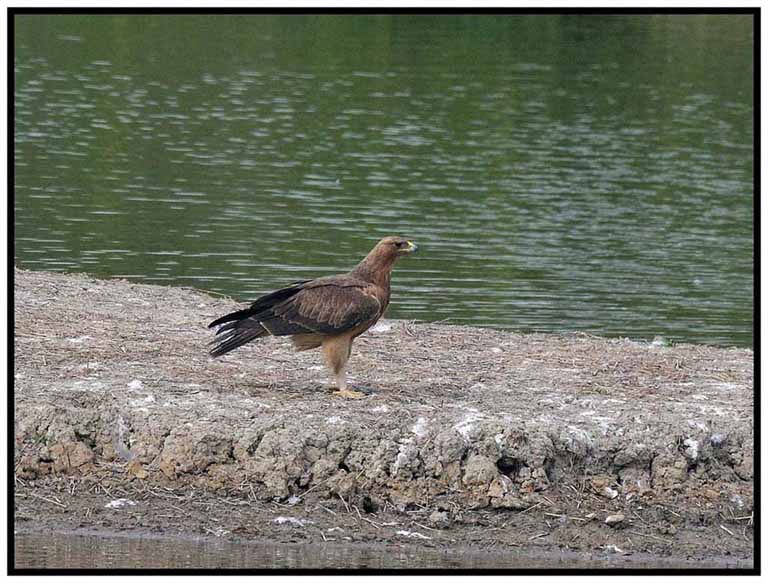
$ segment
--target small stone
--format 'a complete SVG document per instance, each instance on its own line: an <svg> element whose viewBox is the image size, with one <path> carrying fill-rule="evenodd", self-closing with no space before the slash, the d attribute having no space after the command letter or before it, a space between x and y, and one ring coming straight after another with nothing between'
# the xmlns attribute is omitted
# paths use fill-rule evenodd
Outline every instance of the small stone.
<svg viewBox="0 0 768 583"><path fill-rule="evenodd" d="M615 490L607 486L600 492L602 496L609 499L613 499L617 497L619 493Z"/></svg>
<svg viewBox="0 0 768 583"><path fill-rule="evenodd" d="M713 447L717 448L723 446L728 437L722 434L718 433L714 434L710 437L710 442Z"/></svg>
<svg viewBox="0 0 768 583"><path fill-rule="evenodd" d="M448 513L443 511L435 511L430 514L428 521L432 527L442 529L448 528L450 525L450 521Z"/></svg>
<svg viewBox="0 0 768 583"><path fill-rule="evenodd" d="M525 510L534 504L532 504L527 502L521 498L509 493L500 498L491 498L491 506L495 508L500 508L512 510Z"/></svg>
<svg viewBox="0 0 768 583"><path fill-rule="evenodd" d="M55 471L64 473L77 472L80 467L88 463L92 462L95 456L93 452L88 446L81 442L67 442L65 443L57 443L50 447L50 454L53 460Z"/></svg>
<svg viewBox="0 0 768 583"><path fill-rule="evenodd" d="M594 476L591 481L593 486L596 490L601 491L605 488L607 488L609 484L613 481L610 477L606 476Z"/></svg>
<svg viewBox="0 0 768 583"><path fill-rule="evenodd" d="M661 534L668 535L674 535L677 533L677 529L674 525L670 524L662 524L657 527L657 531Z"/></svg>
<svg viewBox="0 0 768 583"><path fill-rule="evenodd" d="M619 513L607 516L605 523L609 526L616 528L623 524L625 517L622 513Z"/></svg>
<svg viewBox="0 0 768 583"><path fill-rule="evenodd" d="M720 492L716 490L709 488L704 488L702 491L702 495L706 498L710 499L711 500L718 499L720 496Z"/></svg>
<svg viewBox="0 0 768 583"><path fill-rule="evenodd" d="M500 498L509 492L511 485L511 480L506 476L501 476L493 480L488 490L488 495L492 498Z"/></svg>
<svg viewBox="0 0 768 583"><path fill-rule="evenodd" d="M463 483L468 486L489 485L499 474L496 464L487 457L475 454L471 456L466 462L464 470Z"/></svg>
<svg viewBox="0 0 768 583"><path fill-rule="evenodd" d="M488 496L474 494L476 495L470 495L466 500L467 509L472 510L477 510L487 508L491 502L491 500Z"/></svg>
<svg viewBox="0 0 768 583"><path fill-rule="evenodd" d="M142 465L138 459L133 459L128 465L127 469L128 473L139 479L146 479L150 474L144 469Z"/></svg>
<svg viewBox="0 0 768 583"><path fill-rule="evenodd" d="M692 463L698 459L699 455L699 449L700 445L698 441L693 439L687 439L682 443L686 446L682 454Z"/></svg>

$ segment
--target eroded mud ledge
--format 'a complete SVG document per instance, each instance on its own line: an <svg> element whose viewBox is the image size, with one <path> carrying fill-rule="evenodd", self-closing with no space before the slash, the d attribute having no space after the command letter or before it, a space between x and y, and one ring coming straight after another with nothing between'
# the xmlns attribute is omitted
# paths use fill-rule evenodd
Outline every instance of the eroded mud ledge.
<svg viewBox="0 0 768 583"><path fill-rule="evenodd" d="M372 389L370 397L347 401L331 396L319 352L294 353L286 341L270 338L215 361L206 355L207 322L239 304L190 290L71 275L15 270L15 467L17 479L17 520L36 521L42 496L71 507L69 514L52 502L49 510L62 525L164 528L163 520L153 517L104 510L103 497L125 497L162 504L162 492L172 492L177 508L188 491L211 500L238 500L241 526L221 525L222 531L247 536L272 536L303 521L318 528L293 528L289 538L329 538L324 526L352 521L373 540L421 544L543 545L592 550L613 548L662 553L751 556L753 487L753 354L750 350L681 345L670 347L577 334L529 335L466 327L387 321L356 341L350 367L352 381ZM195 519L181 519L180 531L210 531L212 511ZM297 522L271 520L276 508ZM467 539L468 531L482 527L489 531ZM423 529L408 524L409 512Z"/></svg>

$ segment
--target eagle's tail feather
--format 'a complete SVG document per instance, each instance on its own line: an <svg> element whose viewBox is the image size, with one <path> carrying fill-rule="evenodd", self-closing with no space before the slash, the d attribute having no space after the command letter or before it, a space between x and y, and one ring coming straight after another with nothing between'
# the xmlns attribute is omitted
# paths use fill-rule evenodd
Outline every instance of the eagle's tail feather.
<svg viewBox="0 0 768 583"><path fill-rule="evenodd" d="M225 315L211 322L208 326L210 328L229 322L233 322L234 325L239 321L253 315L254 311L250 308L237 311ZM221 332L225 328L221 328L217 333Z"/></svg>
<svg viewBox="0 0 768 583"><path fill-rule="evenodd" d="M249 327L229 328L223 336L215 338L211 343L216 345L208 351L212 357L217 357L223 355L253 340L268 335L267 330L260 326ZM240 322L234 322L233 326Z"/></svg>

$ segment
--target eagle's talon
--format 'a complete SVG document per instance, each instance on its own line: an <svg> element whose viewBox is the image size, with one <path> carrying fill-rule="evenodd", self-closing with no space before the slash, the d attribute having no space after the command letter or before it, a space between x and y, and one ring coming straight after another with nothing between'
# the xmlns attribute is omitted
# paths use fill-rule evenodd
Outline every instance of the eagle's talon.
<svg viewBox="0 0 768 583"><path fill-rule="evenodd" d="M366 394L361 392L347 389L332 392L333 396L345 398L362 398L366 396Z"/></svg>

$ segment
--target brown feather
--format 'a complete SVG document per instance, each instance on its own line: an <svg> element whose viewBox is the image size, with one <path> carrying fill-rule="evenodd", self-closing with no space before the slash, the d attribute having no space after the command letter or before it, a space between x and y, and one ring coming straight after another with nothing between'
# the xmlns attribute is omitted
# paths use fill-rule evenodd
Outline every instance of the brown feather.
<svg viewBox="0 0 768 583"><path fill-rule="evenodd" d="M318 348L321 346L324 336L319 334L298 334L291 337L292 342L296 351L303 351Z"/></svg>

